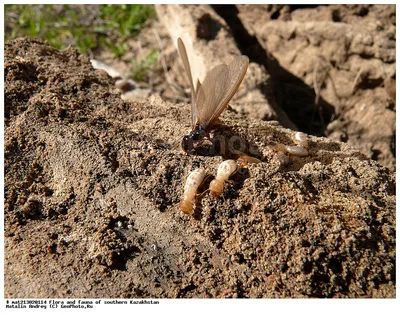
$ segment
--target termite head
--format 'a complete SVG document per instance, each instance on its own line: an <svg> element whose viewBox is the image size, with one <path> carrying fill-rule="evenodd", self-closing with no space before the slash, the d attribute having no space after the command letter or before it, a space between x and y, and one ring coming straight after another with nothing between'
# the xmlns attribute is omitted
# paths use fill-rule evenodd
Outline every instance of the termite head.
<svg viewBox="0 0 400 315"><path fill-rule="evenodd" d="M220 180L215 179L211 181L210 186L210 193L212 197L218 197L220 196L222 192L224 187L224 183Z"/></svg>
<svg viewBox="0 0 400 315"><path fill-rule="evenodd" d="M245 166L250 163L259 164L257 163L262 163L262 161L260 159L243 154L242 156L241 154L237 160L239 162L241 167Z"/></svg>
<svg viewBox="0 0 400 315"><path fill-rule="evenodd" d="M190 135L187 135L183 137L181 144L182 149L187 153L189 154L193 154L194 152L194 142Z"/></svg>
<svg viewBox="0 0 400 315"><path fill-rule="evenodd" d="M210 192L213 197L217 197L220 196L223 190L224 186L224 182L228 180L229 176L230 176L237 171L238 167L238 166L235 160L225 160L219 165L216 178L210 183Z"/></svg>
<svg viewBox="0 0 400 315"><path fill-rule="evenodd" d="M193 212L193 206L191 202L187 200L181 200L180 203L180 208L182 212L188 215L191 215Z"/></svg>
<svg viewBox="0 0 400 315"><path fill-rule="evenodd" d="M190 134L189 135L184 136L181 143L181 146L184 151L189 154L193 154L195 153L194 146L194 142L198 141L202 139L207 136L207 134L203 129L197 128L188 133Z"/></svg>

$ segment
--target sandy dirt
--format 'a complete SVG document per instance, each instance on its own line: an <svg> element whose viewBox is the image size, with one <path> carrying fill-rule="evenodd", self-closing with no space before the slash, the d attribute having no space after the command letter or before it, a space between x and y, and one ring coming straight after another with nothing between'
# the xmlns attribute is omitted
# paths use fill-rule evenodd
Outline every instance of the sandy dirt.
<svg viewBox="0 0 400 315"><path fill-rule="evenodd" d="M322 137L309 135L309 157L289 156L289 165L282 165L274 148L277 143L293 145L295 132L274 122L251 118L234 104L222 114L223 125L212 133L211 140L199 145L197 155L187 155L180 148L180 141L190 130L190 106L182 102L168 102L154 94L144 102L124 102L111 79L103 70L94 70L88 58L80 55L72 48L60 51L34 39L18 39L5 45L5 298L149 298L292 297L395 297L395 172L351 145ZM260 159L261 163L242 166L230 179L219 198L212 198L206 189L224 158L233 158L235 149ZM184 214L178 209L187 175L196 167L204 167L208 176L198 191L193 217ZM384 91L384 87L378 86L358 93L359 97ZM386 106L385 110L394 112L395 107ZM341 133L351 130L341 126Z"/></svg>

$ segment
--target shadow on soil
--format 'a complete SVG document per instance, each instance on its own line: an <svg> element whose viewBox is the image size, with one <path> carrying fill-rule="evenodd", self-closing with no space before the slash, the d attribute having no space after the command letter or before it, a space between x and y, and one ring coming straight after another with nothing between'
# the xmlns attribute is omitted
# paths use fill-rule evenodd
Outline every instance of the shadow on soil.
<svg viewBox="0 0 400 315"><path fill-rule="evenodd" d="M234 37L242 54L247 55L251 61L259 64L265 67L271 78L261 89L267 98L270 104L275 104L286 112L288 116L298 127L302 131L312 135L321 136L325 135L327 125L335 118L335 111L333 106L320 97L316 103L316 96L314 89L305 84L302 80L282 68L278 61L265 50L256 37L249 34L238 16L239 12L235 5L212 5L213 9L224 19L231 29Z"/></svg>

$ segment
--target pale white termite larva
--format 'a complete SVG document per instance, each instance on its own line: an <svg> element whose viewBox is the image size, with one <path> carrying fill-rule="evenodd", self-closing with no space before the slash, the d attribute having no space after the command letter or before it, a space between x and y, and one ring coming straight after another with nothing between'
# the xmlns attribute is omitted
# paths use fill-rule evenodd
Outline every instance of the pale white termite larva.
<svg viewBox="0 0 400 315"><path fill-rule="evenodd" d="M287 153L298 156L308 156L309 154L308 149L307 151L308 144L307 135L304 133L300 132L296 132L295 137L295 142L299 145L297 146L286 146L282 144L277 144L275 148L278 152L280 160L281 160L281 164L285 164L282 162L284 158L284 154Z"/></svg>
<svg viewBox="0 0 400 315"><path fill-rule="evenodd" d="M300 156L308 156L308 154L309 154L307 149L301 146L286 146L286 148L287 152L293 155Z"/></svg>
<svg viewBox="0 0 400 315"><path fill-rule="evenodd" d="M308 148L308 142L307 135L305 133L301 132L296 132L295 137L295 142L300 146L304 148Z"/></svg>
<svg viewBox="0 0 400 315"><path fill-rule="evenodd" d="M203 181L203 180L205 176L205 170L202 168L198 168L191 172L188 176L184 187L184 191L183 198L180 202L180 208L182 212L188 215L194 214L193 213L193 204L197 191L198 188Z"/></svg>
<svg viewBox="0 0 400 315"><path fill-rule="evenodd" d="M222 192L224 187L224 182L237 170L238 166L235 160L227 160L222 162L219 166L217 173L217 175L215 179L211 181L210 186L211 195L214 197L218 197Z"/></svg>
<svg viewBox="0 0 400 315"><path fill-rule="evenodd" d="M286 148L287 152L293 155L300 156L308 156L309 153L307 149L308 147L308 143L307 136L305 133L301 132L296 132L295 137L295 142L299 145L297 146L286 146Z"/></svg>

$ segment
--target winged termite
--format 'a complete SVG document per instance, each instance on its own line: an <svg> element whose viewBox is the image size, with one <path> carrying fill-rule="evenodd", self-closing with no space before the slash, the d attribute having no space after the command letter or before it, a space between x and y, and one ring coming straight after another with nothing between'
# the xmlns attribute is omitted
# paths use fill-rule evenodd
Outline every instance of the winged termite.
<svg viewBox="0 0 400 315"><path fill-rule="evenodd" d="M184 65L185 71L191 87L191 113L192 131L183 138L181 145L183 150L190 154L195 154L194 143L209 136L209 132L216 123L219 117L228 104L239 87L247 71L249 60L247 56L239 56L233 59L229 65L222 64L215 67L207 73L202 84L197 78L196 87L194 86L188 57L185 46L181 38L178 38L178 49Z"/></svg>

